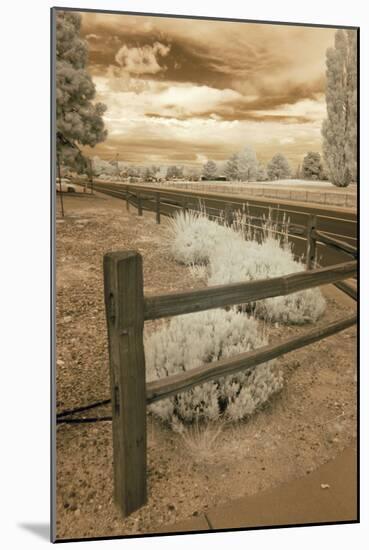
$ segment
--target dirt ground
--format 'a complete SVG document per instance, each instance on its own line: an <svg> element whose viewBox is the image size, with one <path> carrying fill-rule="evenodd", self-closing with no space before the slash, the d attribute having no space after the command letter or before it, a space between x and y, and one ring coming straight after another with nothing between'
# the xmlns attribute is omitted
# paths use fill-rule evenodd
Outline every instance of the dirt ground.
<svg viewBox="0 0 369 550"><path fill-rule="evenodd" d="M304 475L336 456L356 439L356 326L282 358L278 361L285 375L285 384L281 393L249 421L200 430L194 429L184 436L173 432L148 415L148 505L123 520L113 503L111 422L73 425L59 425L57 429L57 539L141 534L164 531L166 525L195 516L215 506L245 495L249 495ZM176 264L170 257L165 239L167 219L163 218L160 226L156 224L154 214L144 212L144 217L138 217L135 208L128 212L124 201L96 194L95 198L64 196L65 218L57 217L57 412L110 397L107 340L103 294L102 260L104 253L115 250L136 249L143 255L145 294L200 286L200 282L194 280L186 267ZM324 287L328 309L318 324L324 325L355 310L355 303L331 287ZM301 327L272 327L269 338L271 342L300 333L312 327L308 325ZM93 415L111 415L107 406L93 411Z"/></svg>

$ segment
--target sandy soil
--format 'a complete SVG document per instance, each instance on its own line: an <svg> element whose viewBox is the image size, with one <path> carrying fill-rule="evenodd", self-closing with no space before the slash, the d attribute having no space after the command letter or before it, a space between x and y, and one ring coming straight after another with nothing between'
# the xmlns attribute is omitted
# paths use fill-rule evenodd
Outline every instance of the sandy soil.
<svg viewBox="0 0 369 550"><path fill-rule="evenodd" d="M285 388L261 411L247 422L202 430L194 429L184 436L172 432L148 415L148 505L123 520L113 502L111 422L80 425L59 425L57 429L57 539L148 533L165 529L166 525L197 515L209 508L238 497L251 494L301 476L336 456L356 438L356 328L352 328L280 359L279 363L285 375ZM166 219L160 226L156 225L154 215L146 212L141 219L134 210L126 211L125 202L99 195L94 198L64 196L66 218L57 220L57 411L78 406L109 397L109 374L102 278L102 255L111 250L136 249L143 255L145 292L152 293L199 286L187 269L171 260L165 241ZM354 310L354 303L331 287L323 288L328 302L327 311L319 323L323 325ZM270 333L270 341L297 334L312 327L272 327ZM108 406L94 410L93 414L110 415Z"/></svg>

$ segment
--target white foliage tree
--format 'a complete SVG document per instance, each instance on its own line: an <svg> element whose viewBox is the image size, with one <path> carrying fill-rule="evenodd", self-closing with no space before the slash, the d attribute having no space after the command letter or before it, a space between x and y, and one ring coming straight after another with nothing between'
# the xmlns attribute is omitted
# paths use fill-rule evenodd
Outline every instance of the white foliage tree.
<svg viewBox="0 0 369 550"><path fill-rule="evenodd" d="M94 156L92 160L93 175L98 176L111 176L115 174L116 172L116 168L114 165L107 161L99 158L98 156Z"/></svg>
<svg viewBox="0 0 369 550"><path fill-rule="evenodd" d="M129 165L127 169L127 176L130 177L136 178L140 177L142 172L141 167L133 165Z"/></svg>
<svg viewBox="0 0 369 550"><path fill-rule="evenodd" d="M291 169L287 159L283 154L277 152L273 157L267 166L267 170L268 176L270 180L277 180L289 178L291 174Z"/></svg>
<svg viewBox="0 0 369 550"><path fill-rule="evenodd" d="M232 155L227 162L225 166L225 174L229 180L248 181L256 181L258 176L259 165L255 151L250 147L246 147L241 151Z"/></svg>
<svg viewBox="0 0 369 550"><path fill-rule="evenodd" d="M204 164L203 169L203 176L207 179L212 179L216 176L217 170L217 166L215 162L211 160L209 160Z"/></svg>
<svg viewBox="0 0 369 550"><path fill-rule="evenodd" d="M257 181L267 181L268 179L268 174L266 168L262 163L258 163L257 172Z"/></svg>
<svg viewBox="0 0 369 550"><path fill-rule="evenodd" d="M357 46L356 31L339 29L336 33L334 48L328 48L326 56L326 97L327 117L323 123L322 129L323 143L323 155L330 179L334 185L342 187L346 186L352 181L356 181L357 173L356 159L357 141L357 126L356 122L357 112Z"/></svg>
<svg viewBox="0 0 369 550"><path fill-rule="evenodd" d="M182 178L183 176L183 168L182 166L172 165L167 167L166 178L169 179L173 179Z"/></svg>
<svg viewBox="0 0 369 550"><path fill-rule="evenodd" d="M161 168L155 165L152 165L150 166L145 167L143 174L144 180L146 181L150 181L156 178L156 176L160 169Z"/></svg>
<svg viewBox="0 0 369 550"><path fill-rule="evenodd" d="M302 176L304 179L317 180L321 179L323 174L323 167L320 154L318 152L314 152L310 151L305 156L303 160L302 167Z"/></svg>
<svg viewBox="0 0 369 550"><path fill-rule="evenodd" d="M357 35L356 31L347 31L348 53L347 85L348 103L348 126L346 148L346 155L349 169L352 181L357 181Z"/></svg>
<svg viewBox="0 0 369 550"><path fill-rule="evenodd" d="M199 168L190 166L191 167L185 167L184 170L184 177L189 180L192 181L197 181L200 179L201 173L200 169Z"/></svg>
<svg viewBox="0 0 369 550"><path fill-rule="evenodd" d="M224 172L228 180L237 180L238 178L238 156L237 154L233 154L226 163Z"/></svg>
<svg viewBox="0 0 369 550"><path fill-rule="evenodd" d="M95 87L86 68L87 56L87 42L80 38L81 17L78 13L61 11L57 13L56 24L56 116L57 138L57 153L60 161L66 164L75 164L78 169L84 164L84 158L78 146L83 145L88 145L92 147L106 138L107 132L104 127L102 116L106 109L105 105L101 103L92 103L95 96Z"/></svg>
<svg viewBox="0 0 369 550"><path fill-rule="evenodd" d="M242 151L238 153L238 178L242 181L256 181L258 172L258 163L256 154L254 150L249 147L245 147Z"/></svg>

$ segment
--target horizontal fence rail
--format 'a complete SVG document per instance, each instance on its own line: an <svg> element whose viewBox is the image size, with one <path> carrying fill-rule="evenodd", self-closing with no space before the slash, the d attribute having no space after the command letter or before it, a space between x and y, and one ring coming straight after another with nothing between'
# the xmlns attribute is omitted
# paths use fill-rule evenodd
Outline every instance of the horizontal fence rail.
<svg viewBox="0 0 369 550"><path fill-rule="evenodd" d="M323 232L316 229L317 222L316 217L311 217L308 223L307 238L307 266L315 264L317 266L316 255L316 248L317 244L322 243L327 246L345 253L357 259L358 253L357 248L352 246L341 240L330 236ZM357 301L358 297L358 292L356 287L345 281L338 281L334 283L337 288L353 299ZM357 273L352 276L356 278Z"/></svg>
<svg viewBox="0 0 369 550"><path fill-rule="evenodd" d="M358 293L357 288L345 281L339 281L341 282L336 282L335 285L337 288L341 290L350 297L356 301L358 300Z"/></svg>
<svg viewBox="0 0 369 550"><path fill-rule="evenodd" d="M313 231L313 236L315 240L345 252L350 255L356 258L357 256L357 248L341 240L331 237L325 233L320 231Z"/></svg>
<svg viewBox="0 0 369 550"><path fill-rule="evenodd" d="M353 326L357 321L357 315L355 314L322 327L312 330L301 336L290 338L278 344L268 345L258 348L255 350L237 355L228 359L222 360L170 376L168 378L153 381L146 384L146 394L148 404L152 403L190 389L196 385L230 375L242 370L254 368L260 364L273 359L290 352L306 346Z"/></svg>
<svg viewBox="0 0 369 550"><path fill-rule="evenodd" d="M144 297L144 320L151 320L169 316L201 311L214 308L235 305L244 304L262 299L290 294L302 290L340 281L353 276L357 270L357 261L353 261L333 266L300 272L275 278L215 286L196 290L176 292L166 294Z"/></svg>

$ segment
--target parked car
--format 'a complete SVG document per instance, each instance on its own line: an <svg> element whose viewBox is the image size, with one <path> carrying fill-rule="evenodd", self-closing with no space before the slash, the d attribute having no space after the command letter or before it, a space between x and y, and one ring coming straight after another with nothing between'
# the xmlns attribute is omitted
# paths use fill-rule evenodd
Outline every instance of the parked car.
<svg viewBox="0 0 369 550"><path fill-rule="evenodd" d="M77 186L72 183L71 183L70 179L66 178L61 178L60 182L58 178L57 177L56 184L56 188L58 192L62 191L63 192L76 192L77 190Z"/></svg>

